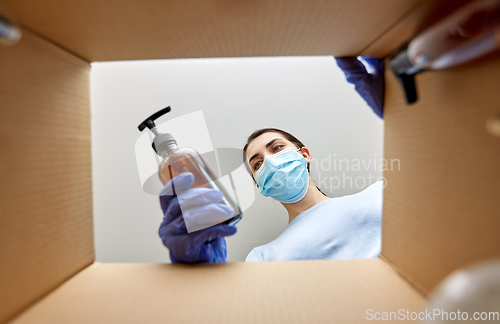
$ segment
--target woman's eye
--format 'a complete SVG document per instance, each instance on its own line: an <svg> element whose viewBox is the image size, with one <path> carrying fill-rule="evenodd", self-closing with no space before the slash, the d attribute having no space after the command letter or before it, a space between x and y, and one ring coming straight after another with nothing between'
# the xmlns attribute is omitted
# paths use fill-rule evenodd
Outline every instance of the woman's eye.
<svg viewBox="0 0 500 324"><path fill-rule="evenodd" d="M259 161L255 163L254 166L254 170L257 170L260 166L261 162Z"/></svg>
<svg viewBox="0 0 500 324"><path fill-rule="evenodd" d="M276 152L282 148L284 146L282 145L277 145L273 147L273 151Z"/></svg>

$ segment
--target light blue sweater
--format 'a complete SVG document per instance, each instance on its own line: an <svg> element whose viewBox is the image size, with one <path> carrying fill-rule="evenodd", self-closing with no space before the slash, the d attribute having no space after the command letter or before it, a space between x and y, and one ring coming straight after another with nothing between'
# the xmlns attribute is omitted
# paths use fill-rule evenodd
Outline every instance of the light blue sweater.
<svg viewBox="0 0 500 324"><path fill-rule="evenodd" d="M318 259L350 259L378 257L381 249L381 224L383 185L383 181L378 181L359 193L341 197L328 199L317 204L296 216L276 239L269 243L255 248L248 254L246 261L272 261Z"/></svg>

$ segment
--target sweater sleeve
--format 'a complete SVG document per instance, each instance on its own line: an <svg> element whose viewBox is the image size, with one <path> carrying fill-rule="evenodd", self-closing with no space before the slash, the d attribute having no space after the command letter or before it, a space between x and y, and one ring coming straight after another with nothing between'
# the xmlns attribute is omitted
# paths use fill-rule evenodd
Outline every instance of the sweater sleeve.
<svg viewBox="0 0 500 324"><path fill-rule="evenodd" d="M245 262L258 262L263 261L262 258L262 257L259 252L256 251L255 248L247 255Z"/></svg>

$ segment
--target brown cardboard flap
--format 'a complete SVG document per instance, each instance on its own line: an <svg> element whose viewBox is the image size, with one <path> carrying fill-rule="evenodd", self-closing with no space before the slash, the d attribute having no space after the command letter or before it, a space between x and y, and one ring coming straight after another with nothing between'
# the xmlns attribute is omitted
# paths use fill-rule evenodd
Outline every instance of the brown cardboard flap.
<svg viewBox="0 0 500 324"><path fill-rule="evenodd" d="M4 321L43 296L65 280L92 262L94 258L93 243L91 182L89 85L89 64L24 30L23 39L14 47L0 47L0 261L0 322Z"/></svg>
<svg viewBox="0 0 500 324"><path fill-rule="evenodd" d="M47 1L27 0L1 0L0 6L20 22L70 51L89 61L99 61L176 58L306 55L327 55L348 56L357 55L390 28L416 4L419 0L383 0L377 1L355 0L267 0L243 1L171 0L167 1L145 0L94 0L78 1L56 0Z"/></svg>
<svg viewBox="0 0 500 324"><path fill-rule="evenodd" d="M417 30L424 19L438 1L428 0L424 0L418 2L409 12L398 21L385 33L371 44L368 48L364 49L361 55L371 57L385 57L389 55L412 37Z"/></svg>
<svg viewBox="0 0 500 324"><path fill-rule="evenodd" d="M331 260L243 263L186 265L178 264L94 264L77 275L16 319L13 323L73 323L218 323L366 323L367 309L380 312L397 311L401 309L418 311L425 300L386 263L379 259L360 260Z"/></svg>
<svg viewBox="0 0 500 324"><path fill-rule="evenodd" d="M475 0L424 0L420 1L383 34L361 53L362 56L377 57L386 57L403 45L408 42L416 35L439 21L458 9Z"/></svg>
<svg viewBox="0 0 500 324"><path fill-rule="evenodd" d="M427 293L450 272L474 261L490 257L500 257L500 138L490 135L485 128L488 119L500 114L500 93L499 89L500 55L496 54L469 64L446 70L425 72L417 76L418 102L409 106L405 104L400 86L390 72L386 73L387 86L385 110L385 160L400 160L400 168L384 172L388 182L384 192L382 255L423 292Z"/></svg>

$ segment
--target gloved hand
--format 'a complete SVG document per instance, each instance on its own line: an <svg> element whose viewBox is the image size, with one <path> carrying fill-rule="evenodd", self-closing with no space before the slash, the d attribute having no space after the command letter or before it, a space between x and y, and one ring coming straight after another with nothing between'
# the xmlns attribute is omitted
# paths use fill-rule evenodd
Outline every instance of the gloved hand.
<svg viewBox="0 0 500 324"><path fill-rule="evenodd" d="M211 216L217 219L227 219L235 213L232 207L220 203L222 199L222 191L206 188L194 188L190 189L194 182L194 175L189 172L184 172L170 180L165 186L160 194L160 203L165 217L159 229L159 235L165 245L169 250L172 263L226 262L227 250L224 237L234 234L236 230L235 226L220 224L190 233L187 232L184 217L193 218Z"/></svg>
<svg viewBox="0 0 500 324"><path fill-rule="evenodd" d="M354 84L356 90L372 109L378 117L383 118L383 110L385 90L385 82L384 71L385 67L384 60L382 59L363 57L363 60L374 70L372 73L368 73L364 65L355 57L335 57L337 64L343 71L348 82Z"/></svg>

